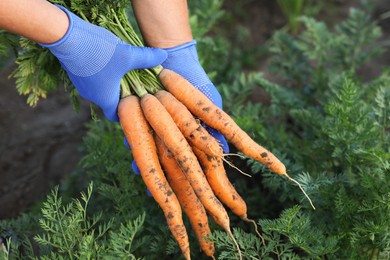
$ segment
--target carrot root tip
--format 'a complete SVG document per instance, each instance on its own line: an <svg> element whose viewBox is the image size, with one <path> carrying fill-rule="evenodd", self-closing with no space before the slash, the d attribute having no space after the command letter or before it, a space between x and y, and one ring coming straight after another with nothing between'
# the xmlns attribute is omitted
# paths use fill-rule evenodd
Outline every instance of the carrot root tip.
<svg viewBox="0 0 390 260"><path fill-rule="evenodd" d="M291 177L286 173L282 174L285 175L287 178L298 186L308 200L311 206L314 210L316 209L312 201L308 195L302 187L300 183Z"/></svg>
<svg viewBox="0 0 390 260"><path fill-rule="evenodd" d="M252 176L250 174L246 173L237 167L231 162L227 160L223 157L222 156L222 160L225 162L231 167L235 169L241 173L241 174L251 178Z"/></svg>
<svg viewBox="0 0 390 260"><path fill-rule="evenodd" d="M265 247L265 240L264 238L258 230L258 227L256 222L255 221L255 220L247 218L247 216L245 215L241 217L241 219L247 222L252 223L255 229L255 231L262 241L262 243Z"/></svg>
<svg viewBox="0 0 390 260"><path fill-rule="evenodd" d="M242 260L242 254L239 246L236 240L233 235L233 234L229 229L227 232L231 238L233 243L236 247L239 255L239 259Z"/></svg>

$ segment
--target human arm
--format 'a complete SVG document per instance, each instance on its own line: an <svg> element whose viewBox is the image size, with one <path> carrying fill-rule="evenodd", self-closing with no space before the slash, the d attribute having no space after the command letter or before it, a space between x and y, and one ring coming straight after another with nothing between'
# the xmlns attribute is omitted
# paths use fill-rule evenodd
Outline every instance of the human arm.
<svg viewBox="0 0 390 260"><path fill-rule="evenodd" d="M69 26L69 19L65 13L55 6L44 0L0 0L0 28L28 38L36 42L43 43L52 43L57 41L65 35Z"/></svg>
<svg viewBox="0 0 390 260"><path fill-rule="evenodd" d="M99 106L110 121L118 121L117 108L120 97L120 81L129 70L155 67L163 62L167 56L166 52L160 49L140 47L136 47L125 43L112 33L101 27L85 21L63 7L53 5L45 0L0 0L0 28L19 34L37 42L42 46L47 48L56 56L81 96Z"/></svg>
<svg viewBox="0 0 390 260"><path fill-rule="evenodd" d="M133 9L144 40L147 46L162 48L171 48L191 41L193 38L189 22L188 15L187 0L132 0Z"/></svg>

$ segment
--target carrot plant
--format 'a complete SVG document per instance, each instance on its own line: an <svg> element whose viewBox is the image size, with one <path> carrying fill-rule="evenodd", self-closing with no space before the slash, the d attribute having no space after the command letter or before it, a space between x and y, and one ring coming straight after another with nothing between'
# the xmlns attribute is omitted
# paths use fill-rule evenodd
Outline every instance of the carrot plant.
<svg viewBox="0 0 390 260"><path fill-rule="evenodd" d="M316 204L316 211L308 211L308 205L292 211L286 209L276 221L259 221L266 235L275 232L288 238L288 245L297 246L309 257L319 257L324 256L341 259L354 259L363 256L370 259L387 258L389 250L389 221L386 217L389 213L389 191L390 153L388 145L389 141L389 89L390 84L388 70L384 67L376 74L371 75L363 73L388 46L388 40L381 38L381 28L363 10L351 9L348 18L331 29L326 23L307 17L300 18L305 29L295 37L283 31L276 32L271 42L271 71L279 76L277 84L259 75L251 81L267 92L271 100L270 105L257 109L252 106L247 106L248 112L236 115L242 120L248 115L254 119L254 113L259 114L262 121L267 122L266 127L261 128L253 136L266 137L265 141L268 147L278 147L276 154L286 162L286 167L291 170L291 175L299 180ZM261 178L266 188L282 196L276 196L283 205L294 204L296 200L303 201L293 192L280 192L291 189L269 174ZM254 172L264 172L264 167L250 159L249 164ZM296 216L290 221L304 221L291 227L284 225L291 222L285 222L293 211ZM244 130L254 129L256 124L248 120L243 122ZM292 228L304 227L300 233L305 235L297 237ZM250 195L258 199L261 193ZM249 184L243 184L243 188Z"/></svg>
<svg viewBox="0 0 390 260"><path fill-rule="evenodd" d="M303 11L305 3L305 1L303 0L277 0L278 5L287 20L287 24L292 33L297 33L299 28L300 22L299 24L298 17L302 15L303 15Z"/></svg>

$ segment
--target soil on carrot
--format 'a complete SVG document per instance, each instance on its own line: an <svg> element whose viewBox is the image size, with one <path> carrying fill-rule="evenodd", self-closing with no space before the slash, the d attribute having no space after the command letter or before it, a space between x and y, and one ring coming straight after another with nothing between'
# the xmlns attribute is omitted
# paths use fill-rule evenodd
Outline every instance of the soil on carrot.
<svg viewBox="0 0 390 260"><path fill-rule="evenodd" d="M46 196L50 188L75 169L83 153L79 150L82 139L86 131L84 124L91 119L88 104L82 101L81 111L78 113L74 112L67 95L62 88L50 94L47 99L40 102L36 108L32 108L26 105L26 97L18 95L15 88L14 80L7 78L12 68L8 67L0 71L0 210L0 219L15 217L22 212L26 210L38 200ZM276 30L281 28L285 21L277 6L276 1L260 0L249 0L239 4L246 8L235 8L237 1L225 0L224 8L235 20L237 25L246 27L250 32L247 44L253 46L263 44L272 34ZM361 71L368 78L375 77L382 68L390 65L390 52L384 54ZM351 5L355 5L356 1L338 1L340 6L336 15L342 20ZM386 0L380 0L374 14L376 18L383 13L390 10L390 2ZM390 35L390 18L379 22L387 39ZM267 75L266 66L266 59L259 62L259 69ZM266 99L262 93L255 93L254 99L263 103ZM240 169L246 166L239 164Z"/></svg>

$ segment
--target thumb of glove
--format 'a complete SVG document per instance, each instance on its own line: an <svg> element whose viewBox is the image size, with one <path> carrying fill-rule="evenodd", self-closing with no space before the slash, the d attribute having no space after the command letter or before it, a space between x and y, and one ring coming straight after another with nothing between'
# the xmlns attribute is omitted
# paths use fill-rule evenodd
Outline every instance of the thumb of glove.
<svg viewBox="0 0 390 260"><path fill-rule="evenodd" d="M131 70L136 69L152 68L157 66L161 64L168 56L167 52L161 49L148 47L142 47L134 46L126 44L119 45L119 48L124 48L124 50L119 52L124 56L121 57L128 62L124 68L125 73Z"/></svg>

